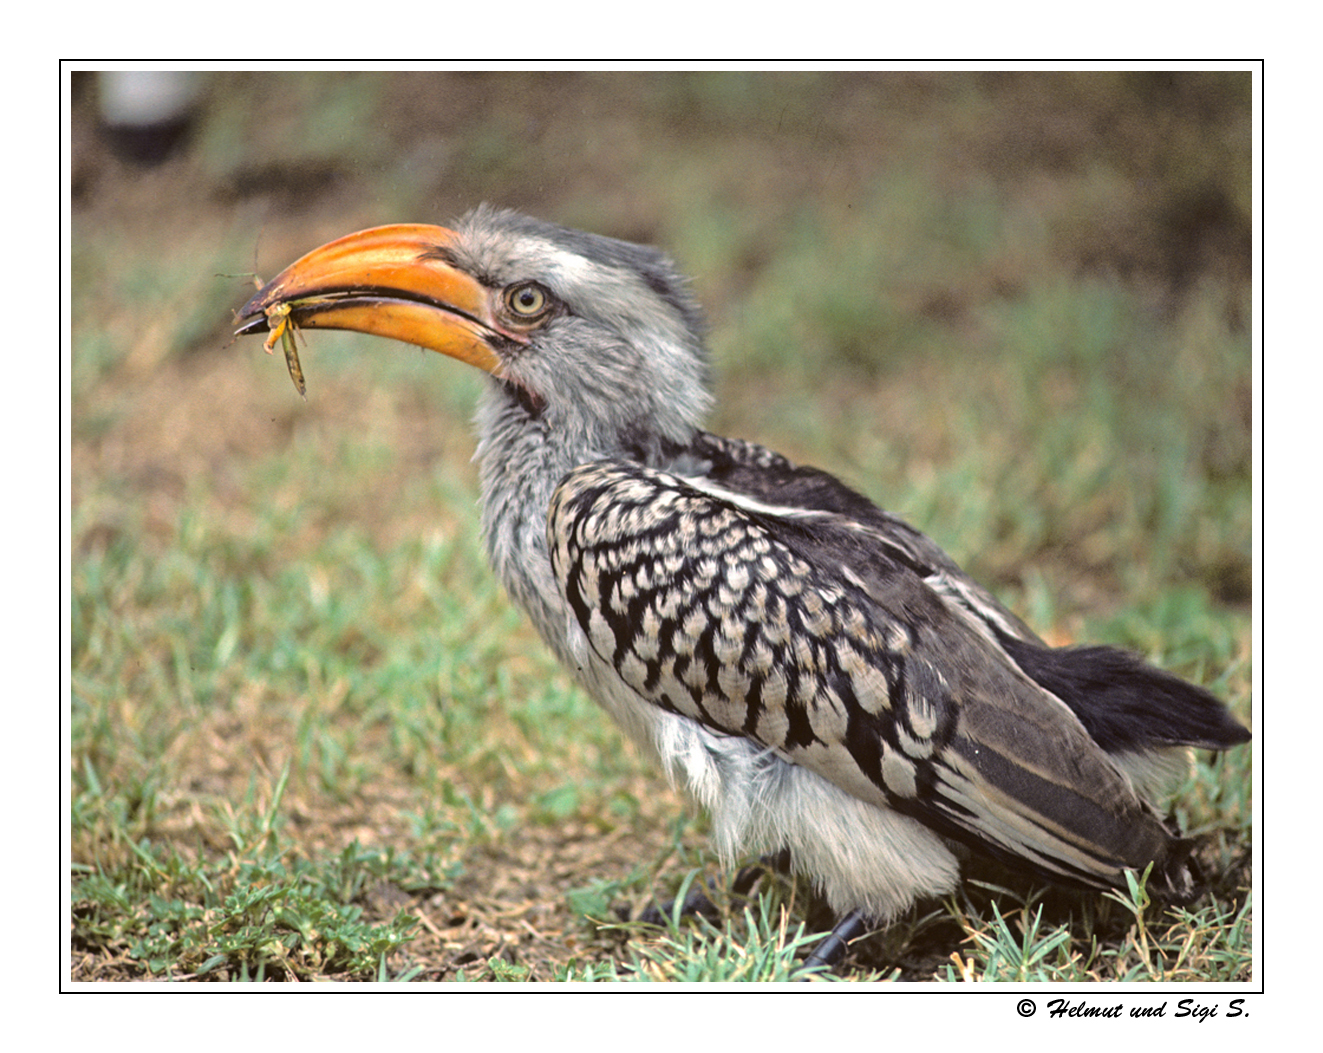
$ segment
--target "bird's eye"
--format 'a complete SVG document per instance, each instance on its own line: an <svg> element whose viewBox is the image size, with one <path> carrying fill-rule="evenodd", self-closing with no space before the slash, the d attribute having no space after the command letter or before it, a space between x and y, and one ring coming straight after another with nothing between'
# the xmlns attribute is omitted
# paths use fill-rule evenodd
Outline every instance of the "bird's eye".
<svg viewBox="0 0 1323 1053"><path fill-rule="evenodd" d="M505 304L513 316L524 321L537 320L547 313L552 303L551 298L544 288L536 283L529 282L511 286L505 292Z"/></svg>

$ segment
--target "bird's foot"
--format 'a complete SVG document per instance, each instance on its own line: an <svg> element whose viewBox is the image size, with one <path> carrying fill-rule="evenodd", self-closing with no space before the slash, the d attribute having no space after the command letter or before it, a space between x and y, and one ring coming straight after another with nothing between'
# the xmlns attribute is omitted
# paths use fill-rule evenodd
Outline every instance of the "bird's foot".
<svg viewBox="0 0 1323 1053"><path fill-rule="evenodd" d="M663 926L682 917L701 916L715 924L720 918L721 912L707 892L716 888L711 879L700 882L696 881L683 890L683 896L661 903L652 903L642 909L635 920L650 925ZM785 873L789 871L789 856L787 851L763 857L758 863L741 868L731 884L730 890L737 897L747 897L762 876L770 871Z"/></svg>
<svg viewBox="0 0 1323 1053"><path fill-rule="evenodd" d="M869 918L856 908L837 921L831 932L816 945L798 969L801 974L813 971L826 971L832 969L844 956L850 943L864 934L869 929ZM806 980L807 975L801 975L797 979Z"/></svg>
<svg viewBox="0 0 1323 1053"><path fill-rule="evenodd" d="M682 917L701 916L714 923L720 918L720 911L709 896L707 890L713 887L712 881L694 882L686 888L683 896L661 903L650 903L640 911L636 920L645 924L663 927L678 921Z"/></svg>

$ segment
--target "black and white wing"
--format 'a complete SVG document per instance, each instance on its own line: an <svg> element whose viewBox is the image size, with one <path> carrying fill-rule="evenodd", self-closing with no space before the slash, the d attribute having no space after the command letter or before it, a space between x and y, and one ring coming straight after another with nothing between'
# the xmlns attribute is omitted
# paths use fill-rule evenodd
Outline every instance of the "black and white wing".
<svg viewBox="0 0 1323 1053"><path fill-rule="evenodd" d="M732 489L738 473L718 470L687 477L621 461L601 461L578 468L563 480L552 501L547 529L553 569L570 609L595 653L643 700L723 735L744 736L863 800L911 816L941 834L1058 880L1109 886L1125 868L1165 862L1174 839L1067 705L1027 676L999 642L1004 634L1031 645L1036 639L916 531L880 529L895 521L873 508L873 519L848 507L852 493L817 479L818 495L789 492L778 506Z"/></svg>

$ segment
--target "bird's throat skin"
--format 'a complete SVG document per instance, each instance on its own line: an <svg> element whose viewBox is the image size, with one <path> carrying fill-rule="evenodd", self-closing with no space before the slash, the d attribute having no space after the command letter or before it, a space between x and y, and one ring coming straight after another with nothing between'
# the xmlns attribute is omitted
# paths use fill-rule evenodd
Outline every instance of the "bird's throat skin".
<svg viewBox="0 0 1323 1053"><path fill-rule="evenodd" d="M488 560L506 592L526 612L541 637L560 662L607 711L638 748L664 765L672 776L686 782L686 773L675 769L662 743L674 718L640 702L631 692L622 691L612 672L595 659L564 598L551 566L548 542L548 510L559 484L575 469L587 464L624 456L620 436L580 434L574 443L564 442L572 423L557 420L554 412L530 406L523 392L493 379L484 393L476 417L483 534ZM743 752L743 744L731 739L724 747ZM685 467L662 459L654 467ZM682 729L670 728L670 738L686 734Z"/></svg>
<svg viewBox="0 0 1323 1053"><path fill-rule="evenodd" d="M450 229L415 224L378 228L338 239L296 261L241 308L239 334L263 332L273 317L292 327L352 329L431 348L491 374L477 416L483 531L492 569L559 659L598 703L712 813L714 838L724 858L786 848L838 911L888 920L921 897L950 891L959 879L954 840L1056 881L1106 888L1150 862L1174 888L1184 876L1181 846L1150 800L1149 776L1186 745L1225 750L1249 735L1209 693L1111 648L1050 649L933 542L825 473L796 466L768 450L700 430L709 401L701 319L678 272L655 251L482 207Z"/></svg>
<svg viewBox="0 0 1323 1053"><path fill-rule="evenodd" d="M564 664L571 659L566 637L567 614L552 575L547 542L547 511L557 484L574 468L588 459L588 451L567 448L555 434L556 422L545 412L534 412L520 393L493 379L485 391L476 416L483 533L489 561L506 591L527 612L540 634Z"/></svg>

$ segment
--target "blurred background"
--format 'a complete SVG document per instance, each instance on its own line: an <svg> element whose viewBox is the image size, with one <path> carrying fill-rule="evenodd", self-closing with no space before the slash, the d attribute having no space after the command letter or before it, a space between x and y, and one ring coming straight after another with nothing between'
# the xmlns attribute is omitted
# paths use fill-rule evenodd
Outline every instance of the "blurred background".
<svg viewBox="0 0 1323 1053"><path fill-rule="evenodd" d="M1046 73L204 73L146 78L77 72L71 76L73 700L75 978L103 978L236 969L252 949L181 948L191 930L183 906L165 952L92 879L108 874L140 896L206 902L181 875L170 893L135 845L196 874L274 839L315 863L354 848L415 845L412 877L371 872L417 914L444 893L471 927L425 961L428 978L453 978L456 961L525 960L541 979L592 940L564 917L566 893L609 875L626 896L641 844L688 843L671 823L687 810L572 689L486 576L477 539L470 417L481 379L455 362L346 334L314 333L302 352L307 402L257 340L232 341L231 316L254 286L318 243L388 221L443 223L484 200L576 227L663 247L680 263L709 314L718 403L711 426L829 469L930 534L1054 642L1105 641L1131 647L1218 690L1248 717L1251 574L1251 75L1247 72ZM553 875L534 898L558 919L537 954L479 908L500 874ZM599 855L576 866L547 867L585 837Z"/></svg>

